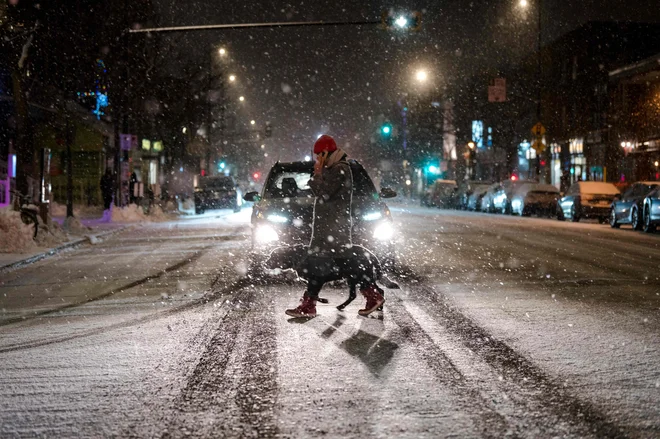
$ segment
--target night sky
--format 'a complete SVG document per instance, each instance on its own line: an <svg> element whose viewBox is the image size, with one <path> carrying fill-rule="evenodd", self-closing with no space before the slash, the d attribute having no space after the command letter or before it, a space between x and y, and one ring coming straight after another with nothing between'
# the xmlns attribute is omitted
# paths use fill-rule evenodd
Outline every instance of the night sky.
<svg viewBox="0 0 660 439"><path fill-rule="evenodd" d="M274 128L269 147L272 159L301 159L320 132L329 132L355 156L360 156L360 144L370 141L377 116L387 111L402 94L427 93L441 94L443 86L486 69L514 62L535 49L537 33L535 1L528 0L532 8L525 13L518 5L519 0L469 1L462 0L390 2L369 0L355 1L314 1L290 2L278 0L251 2L200 0L193 1L155 0L163 26L179 25L311 20L346 21L379 20L382 10L399 6L423 12L423 26L420 32L406 33L383 30L376 26L354 27L332 27L214 31L169 36L178 49L168 60L174 70L189 63L207 69L213 47L225 46L230 51L231 61L227 68L241 79L231 92L233 97L244 95L246 99L238 118L245 122L255 118L258 127L269 120ZM585 0L573 1L543 0L542 22L544 42L550 41L590 20L624 20L660 22L660 11L655 0ZM425 68L433 80L421 91L412 79L417 68Z"/></svg>

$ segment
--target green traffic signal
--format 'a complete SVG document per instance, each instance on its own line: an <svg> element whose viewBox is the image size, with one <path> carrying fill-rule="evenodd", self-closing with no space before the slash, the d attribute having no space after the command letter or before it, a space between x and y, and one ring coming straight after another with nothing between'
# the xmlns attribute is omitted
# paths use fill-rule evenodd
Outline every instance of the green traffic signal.
<svg viewBox="0 0 660 439"><path fill-rule="evenodd" d="M384 136L388 136L391 134L392 130L392 129L391 125L387 124L386 124L381 127L381 132Z"/></svg>

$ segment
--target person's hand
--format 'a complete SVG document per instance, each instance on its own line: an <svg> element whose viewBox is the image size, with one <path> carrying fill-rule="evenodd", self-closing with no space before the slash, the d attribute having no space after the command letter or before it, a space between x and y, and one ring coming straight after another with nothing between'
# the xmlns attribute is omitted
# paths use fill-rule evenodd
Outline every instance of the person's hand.
<svg viewBox="0 0 660 439"><path fill-rule="evenodd" d="M321 175L322 170L325 162L326 155L327 154L324 153L317 155L317 159L314 165L314 175Z"/></svg>

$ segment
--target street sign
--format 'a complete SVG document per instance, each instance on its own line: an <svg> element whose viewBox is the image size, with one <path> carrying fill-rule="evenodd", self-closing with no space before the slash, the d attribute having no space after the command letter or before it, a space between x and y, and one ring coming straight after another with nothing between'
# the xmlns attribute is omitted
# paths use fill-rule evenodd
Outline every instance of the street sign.
<svg viewBox="0 0 660 439"><path fill-rule="evenodd" d="M545 150L546 146L539 138L532 143L531 147L539 154L543 152Z"/></svg>
<svg viewBox="0 0 660 439"><path fill-rule="evenodd" d="M126 134L120 134L121 148L121 150L127 150L125 151L136 149L138 143L138 139L136 135Z"/></svg>
<svg viewBox="0 0 660 439"><path fill-rule="evenodd" d="M537 137L542 137L546 132L546 130L544 126L539 122L533 126L531 130L532 133Z"/></svg>
<svg viewBox="0 0 660 439"><path fill-rule="evenodd" d="M494 85L488 86L488 102L506 102L506 82L505 78L494 78Z"/></svg>

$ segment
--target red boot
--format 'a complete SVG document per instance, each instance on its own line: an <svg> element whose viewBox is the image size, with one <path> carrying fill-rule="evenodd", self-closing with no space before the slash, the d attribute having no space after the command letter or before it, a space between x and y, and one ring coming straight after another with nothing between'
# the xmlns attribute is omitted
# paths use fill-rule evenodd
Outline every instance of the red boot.
<svg viewBox="0 0 660 439"><path fill-rule="evenodd" d="M365 309L361 309L357 312L362 316L367 316L380 307L385 301L384 297L379 292L375 285L371 285L367 288L360 290L363 295L367 301Z"/></svg>
<svg viewBox="0 0 660 439"><path fill-rule="evenodd" d="M316 300L312 300L306 293L301 300L301 304L294 309L288 309L284 312L288 315L295 318L311 318L316 316Z"/></svg>

